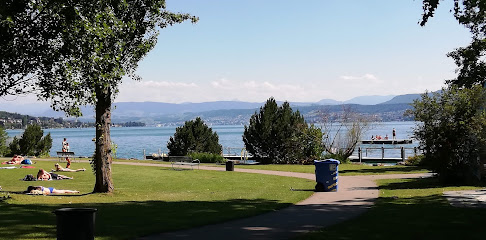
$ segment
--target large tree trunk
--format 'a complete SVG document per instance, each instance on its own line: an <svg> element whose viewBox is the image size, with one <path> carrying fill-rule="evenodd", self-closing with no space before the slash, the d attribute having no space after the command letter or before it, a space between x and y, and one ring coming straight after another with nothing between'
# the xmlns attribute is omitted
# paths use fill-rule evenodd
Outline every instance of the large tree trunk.
<svg viewBox="0 0 486 240"><path fill-rule="evenodd" d="M95 166L96 183L93 192L98 193L108 193L113 192L114 188L111 170L112 159L111 152L111 140L110 136L111 116L111 89L108 87L100 87L96 89L96 99L97 97L96 106L96 146L94 162Z"/></svg>

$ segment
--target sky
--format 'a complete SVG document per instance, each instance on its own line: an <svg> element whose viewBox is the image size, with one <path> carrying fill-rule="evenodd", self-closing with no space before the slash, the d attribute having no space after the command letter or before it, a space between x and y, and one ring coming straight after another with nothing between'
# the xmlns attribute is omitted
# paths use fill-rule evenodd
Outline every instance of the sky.
<svg viewBox="0 0 486 240"><path fill-rule="evenodd" d="M441 1L438 11L425 27L418 25L422 12L422 0L404 0L397 1L381 0L307 0L303 1L275 0L247 0L243 1L229 0L167 0L167 9L174 12L188 13L200 17L196 25L188 22L161 29L156 47L140 62L137 73L143 80L139 82L124 78L116 102L141 102L145 101L179 103L186 102L233 101L263 102L272 96L281 101L300 102L316 102L322 99L347 100L358 96L383 95L396 95L437 90L444 86L444 80L454 78L456 67L452 59L447 57L447 53L470 42L470 33L456 21L450 11L453 6L452 0ZM15 97L15 102L20 103L32 101L32 97ZM5 98L0 101L10 101L14 98Z"/></svg>

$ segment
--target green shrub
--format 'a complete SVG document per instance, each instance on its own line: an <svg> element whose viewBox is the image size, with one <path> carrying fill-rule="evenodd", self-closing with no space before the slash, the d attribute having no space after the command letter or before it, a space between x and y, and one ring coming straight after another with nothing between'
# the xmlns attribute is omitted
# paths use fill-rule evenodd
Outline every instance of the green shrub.
<svg viewBox="0 0 486 240"><path fill-rule="evenodd" d="M303 115L298 111L293 111L288 102L284 102L280 107L275 100L272 96L260 109L251 116L249 124L244 126L243 141L248 152L262 164L300 164L309 162L319 157L323 151L322 138L323 134L321 129L312 125L309 126L305 121Z"/></svg>
<svg viewBox="0 0 486 240"><path fill-rule="evenodd" d="M7 132L5 130L1 125L0 128L0 156L4 156L9 153L9 149L6 142L7 142L8 136Z"/></svg>
<svg viewBox="0 0 486 240"><path fill-rule="evenodd" d="M325 153L327 154L323 154L322 158L325 159L332 159L339 160L341 164L344 164L351 163L350 159L348 158L346 158L342 155L338 153L339 154Z"/></svg>
<svg viewBox="0 0 486 240"><path fill-rule="evenodd" d="M442 183L467 184L475 184L481 180L481 168L482 164L480 160L486 150L486 105L486 90L481 86L476 86L470 89L453 86L432 94L424 93L420 100L415 100L409 113L413 114L415 121L420 122L414 130L414 136L419 142L419 148L423 150L427 164L437 174Z"/></svg>
<svg viewBox="0 0 486 240"><path fill-rule="evenodd" d="M193 159L199 159L201 163L224 163L225 161L225 160L222 155L217 154L207 153L203 153L194 152L189 154L189 156Z"/></svg>
<svg viewBox="0 0 486 240"><path fill-rule="evenodd" d="M173 156L184 156L192 152L208 152L218 154L222 152L222 147L219 143L219 137L216 132L213 132L212 128L208 127L200 117L198 117L194 120L188 121L187 120L183 126L176 128L175 135L170 137L167 147L169 151L168 155Z"/></svg>
<svg viewBox="0 0 486 240"><path fill-rule="evenodd" d="M405 160L405 165L408 166L423 166L425 162L425 156L423 155L414 155L416 156L411 156L406 159L408 160Z"/></svg>
<svg viewBox="0 0 486 240"><path fill-rule="evenodd" d="M52 146L52 138L49 132L46 136L43 136L44 132L38 124L34 124L32 125L28 125L24 132L20 138L14 137L13 141L9 144L10 154L17 154L31 156L49 156L49 152Z"/></svg>

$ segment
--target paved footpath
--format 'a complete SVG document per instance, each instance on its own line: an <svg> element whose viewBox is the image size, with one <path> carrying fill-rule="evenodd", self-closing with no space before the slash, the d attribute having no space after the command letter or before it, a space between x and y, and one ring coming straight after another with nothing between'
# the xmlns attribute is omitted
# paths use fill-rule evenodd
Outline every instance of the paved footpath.
<svg viewBox="0 0 486 240"><path fill-rule="evenodd" d="M326 226L332 225L357 216L361 214L371 207L379 194L374 179L397 178L410 178L429 177L431 174L397 174L395 175L340 176L338 180L338 192L316 192L310 197L290 207L280 210L247 218L230 221L224 223L204 226L191 229L157 234L140 238L145 240L158 239L227 239L235 240L244 239L289 239L300 233L314 231ZM315 181L315 174L301 173L234 168L236 172L243 172L274 175L303 178ZM114 162L114 164L122 164L166 167L171 165L119 162ZM200 170L208 170L225 171L226 168L201 166Z"/></svg>

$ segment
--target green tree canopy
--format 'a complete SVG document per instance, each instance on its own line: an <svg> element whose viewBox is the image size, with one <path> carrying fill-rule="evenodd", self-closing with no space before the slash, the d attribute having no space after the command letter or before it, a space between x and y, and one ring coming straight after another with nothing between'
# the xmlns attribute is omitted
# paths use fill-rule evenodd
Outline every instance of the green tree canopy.
<svg viewBox="0 0 486 240"><path fill-rule="evenodd" d="M8 148L7 144L8 134L2 126L0 126L0 156L6 156L4 155L8 154Z"/></svg>
<svg viewBox="0 0 486 240"><path fill-rule="evenodd" d="M220 154L222 151L222 147L219 143L219 138L216 132L213 132L212 129L207 126L202 119L198 117L194 120L188 121L187 120L183 126L176 128L176 131L173 137L171 136L167 145L167 147L169 150L169 155L176 156L184 156L190 153L196 152L201 153L205 153Z"/></svg>
<svg viewBox="0 0 486 240"><path fill-rule="evenodd" d="M50 100L54 110L64 110L68 115L81 116L79 105L92 104L96 108L96 148L93 163L96 175L95 192L112 192L114 188L111 172L111 149L110 144L111 106L123 77L127 75L136 80L140 79L134 73L139 61L156 45L159 29L190 19L194 22L198 19L187 14L173 13L166 10L165 0L97 0L93 1L75 0L32 0L6 0L0 6L0 52L2 68L0 72L0 95L17 94L34 91L41 100Z"/></svg>
<svg viewBox="0 0 486 240"><path fill-rule="evenodd" d="M454 0L452 11L458 23L469 29L472 35L472 42L467 46L458 48L448 54L448 56L453 58L458 68L456 70L458 74L457 78L446 81L449 83L464 87L470 87L474 85L484 85L486 82L486 65L484 57L486 54L486 5L484 0ZM423 0L423 5L424 13L420 23L423 27L434 14L439 5L440 1L438 0Z"/></svg>
<svg viewBox="0 0 486 240"><path fill-rule="evenodd" d="M419 141L420 147L424 152L426 160L434 172L438 173L439 177L443 182L456 183L474 183L481 179L479 155L485 151L486 135L486 92L481 86L476 86L469 89L459 89L456 85L447 89L443 89L441 93L437 92L432 94L423 94L421 100L414 100L412 113L417 121L423 122L417 126L414 131L414 137Z"/></svg>
<svg viewBox="0 0 486 240"><path fill-rule="evenodd" d="M320 129L313 126L309 127L302 116L299 111L293 111L288 102L285 102L279 107L273 97L268 99L265 105L261 107L259 112L251 116L249 125L245 127L243 138L247 151L263 163L298 163L319 157L323 150L321 142L322 140L322 133Z"/></svg>
<svg viewBox="0 0 486 240"><path fill-rule="evenodd" d="M48 156L50 150L52 146L52 138L49 132L45 137L44 132L39 125L35 124L31 125L28 125L24 132L20 138L21 139L14 138L10 145L11 154L16 154L32 156Z"/></svg>

